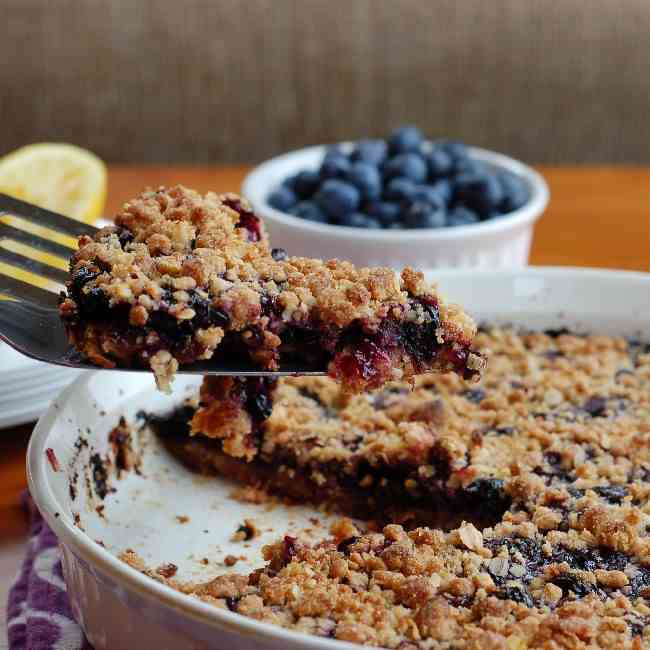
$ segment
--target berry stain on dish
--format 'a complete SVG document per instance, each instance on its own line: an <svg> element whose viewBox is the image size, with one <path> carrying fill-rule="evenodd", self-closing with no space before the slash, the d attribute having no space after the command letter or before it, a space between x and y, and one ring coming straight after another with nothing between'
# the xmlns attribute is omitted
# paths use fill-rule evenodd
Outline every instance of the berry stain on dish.
<svg viewBox="0 0 650 650"><path fill-rule="evenodd" d="M317 170L303 170L285 180L268 195L268 204L275 209L311 222L366 229L436 229L470 225L501 217L524 206L531 196L525 181L512 172L497 170L472 157L467 146L460 142L447 140L427 140L416 126L402 126L392 132L386 140L360 140L348 150L338 145L328 148Z"/></svg>

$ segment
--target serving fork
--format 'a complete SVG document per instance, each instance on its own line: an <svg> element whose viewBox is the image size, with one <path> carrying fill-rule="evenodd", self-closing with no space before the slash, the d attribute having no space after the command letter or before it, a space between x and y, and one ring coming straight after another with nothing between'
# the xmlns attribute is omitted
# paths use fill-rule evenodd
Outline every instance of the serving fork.
<svg viewBox="0 0 650 650"><path fill-rule="evenodd" d="M97 369L70 346L58 311L59 295L69 274L53 263L65 264L75 249L72 241L82 235L92 235L99 231L96 227L64 216L57 213L0 193L0 339L22 354L43 362L80 369ZM310 367L301 362L293 363L284 362L278 371L270 371L257 368L247 359L209 360L182 366L179 373L209 375L260 376L322 375L326 372L324 368ZM39 282L40 286L12 277L7 267L29 272ZM59 243L43 232L43 228L63 236L70 244ZM131 371L152 372L146 368L127 368Z"/></svg>

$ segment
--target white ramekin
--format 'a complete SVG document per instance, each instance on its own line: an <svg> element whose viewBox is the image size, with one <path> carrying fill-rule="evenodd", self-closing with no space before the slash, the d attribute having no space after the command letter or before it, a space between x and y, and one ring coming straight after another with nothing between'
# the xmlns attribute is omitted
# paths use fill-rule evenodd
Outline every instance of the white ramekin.
<svg viewBox="0 0 650 650"><path fill-rule="evenodd" d="M309 222L272 208L267 201L269 194L288 177L304 169L318 169L327 146L314 146L285 154L262 163L248 174L242 185L242 193L250 202L257 213L264 218L273 245L285 248L293 255L345 259L360 265L386 265L400 268L409 265L421 268L460 267L502 268L521 267L527 265L535 220L542 215L550 197L548 187L542 176L530 167L505 155L477 148L470 148L470 155L491 167L509 171L523 179L529 187L530 199L526 205L506 216L477 224L444 229L392 230L367 230Z"/></svg>

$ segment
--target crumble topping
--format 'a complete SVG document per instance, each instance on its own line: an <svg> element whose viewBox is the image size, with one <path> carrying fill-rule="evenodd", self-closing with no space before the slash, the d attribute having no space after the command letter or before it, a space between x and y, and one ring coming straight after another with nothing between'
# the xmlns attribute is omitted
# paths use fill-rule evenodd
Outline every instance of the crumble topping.
<svg viewBox="0 0 650 650"><path fill-rule="evenodd" d="M233 401L232 396L243 392L240 382L211 378L202 385L200 409L187 411L195 438L190 441L181 427L176 451L201 456L205 470L213 460L215 468L257 485L265 483L264 467L273 467L273 489L298 499L303 491L309 500L343 502L339 488L363 493L383 507L382 493L401 498L402 511L415 504L439 510L457 509L464 516L480 502L490 501L483 510L494 522L512 503L545 486L569 491L569 498L593 489L600 497L627 494L631 476L643 477L650 472L650 455L647 448L650 406L650 355L640 344L613 337L514 332L503 328L480 332L475 341L491 354L491 364L482 381L471 389L456 375L418 377L410 384L391 384L374 393L349 395L332 380L324 377L282 378L275 387L257 382L246 401ZM257 424L252 427L250 413L243 429L229 425L226 417L214 428L206 414L227 413L226 403L239 414L258 397L270 415L255 414ZM561 516L555 509L539 510L536 521L541 527L552 527ZM223 454L254 464L249 470L222 463ZM634 483L634 492L647 489Z"/></svg>
<svg viewBox="0 0 650 650"><path fill-rule="evenodd" d="M82 236L71 262L71 279L60 309L71 342L93 363L105 367L139 365L152 368L162 389L167 389L179 365L212 357L216 350L250 357L256 365L277 370L283 352L329 366L329 373L354 390L380 385L397 374L404 377L430 370L455 370L470 379L480 373L485 361L469 348L476 329L472 320L460 307L446 303L420 272L407 268L399 275L389 268L358 268L348 262L291 257L270 247L261 221L241 198L233 194L199 194L181 186L148 191L124 205L113 226L100 230L94 237Z"/></svg>
<svg viewBox="0 0 650 650"><path fill-rule="evenodd" d="M266 566L248 575L225 574L201 584L167 582L170 586L216 606L269 623L317 635L378 647L415 650L462 648L490 649L619 648L638 650L649 646L650 580L647 549L638 554L621 552L597 546L587 530L577 528L562 536L539 530L528 518L511 516L495 527L480 532L469 523L449 532L421 527L410 531L392 523L378 533L362 533L348 525L332 538L312 547L289 535L262 550ZM163 580L127 554L123 559L158 580Z"/></svg>
<svg viewBox="0 0 650 650"><path fill-rule="evenodd" d="M332 529L332 538L313 547L289 535L264 550L265 566L249 575L223 575L203 584L171 584L176 588L221 608L292 629L367 645L405 650L495 649L590 650L598 648L640 650L650 645L650 346L621 338L595 335L579 336L563 331L527 333L495 328L479 332L477 344L490 351L490 365L481 382L470 388L454 375L418 378L412 391L407 384L390 385L372 394L349 395L329 378L282 378L272 394L272 411L261 427L250 459L229 457L214 439L187 433L195 409L187 409L182 439L205 442L217 457L247 469L251 478L266 465L285 475L287 485L304 480L304 493L324 499L342 484L375 497L371 486L379 483L378 494L399 482L402 487L400 509L432 503L451 511L459 507L454 495L474 495L463 521L446 529L389 524L378 532L363 532L345 519ZM488 526L481 523L486 512L494 519Z"/></svg>

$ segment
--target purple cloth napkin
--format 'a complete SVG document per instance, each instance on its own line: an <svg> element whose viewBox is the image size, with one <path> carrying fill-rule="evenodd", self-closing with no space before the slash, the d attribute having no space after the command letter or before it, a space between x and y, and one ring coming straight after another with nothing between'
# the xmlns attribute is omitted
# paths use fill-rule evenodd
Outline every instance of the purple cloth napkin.
<svg viewBox="0 0 650 650"><path fill-rule="evenodd" d="M73 619L62 573L61 556L57 538L41 517L30 496L26 494L23 502L30 514L30 535L26 555L15 583L10 590L7 607L7 619L9 650L92 650L80 627Z"/></svg>

